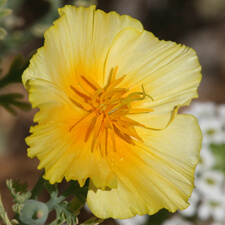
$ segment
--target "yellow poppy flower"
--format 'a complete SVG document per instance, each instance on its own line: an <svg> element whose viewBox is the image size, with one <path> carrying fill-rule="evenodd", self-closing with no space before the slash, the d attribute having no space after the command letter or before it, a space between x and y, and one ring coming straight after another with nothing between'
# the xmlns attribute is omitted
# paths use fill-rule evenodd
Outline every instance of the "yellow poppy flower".
<svg viewBox="0 0 225 225"><path fill-rule="evenodd" d="M87 204L95 215L100 218L106 218L110 217L124 219L135 215L152 214L164 207L173 213L176 209L185 209L188 205L187 201L191 194L193 188L194 170L198 162L202 136L196 119L190 115L177 115L177 111L180 106L189 104L192 98L197 98L197 89L201 80L200 67L195 51L182 45L167 41L160 41L152 33L145 31L139 21L125 15L121 16L114 12L106 13L92 6L88 8L77 8L73 6L66 6L58 11L61 16L45 34L45 43L31 60L29 68L23 74L23 82L29 93L29 98L33 106L40 109L33 119L38 124L31 128L32 135L25 140L29 146L28 157L36 157L40 160L39 169L45 168L45 178L52 183L61 182L63 178L67 180L78 180L81 186L90 178Z"/></svg>

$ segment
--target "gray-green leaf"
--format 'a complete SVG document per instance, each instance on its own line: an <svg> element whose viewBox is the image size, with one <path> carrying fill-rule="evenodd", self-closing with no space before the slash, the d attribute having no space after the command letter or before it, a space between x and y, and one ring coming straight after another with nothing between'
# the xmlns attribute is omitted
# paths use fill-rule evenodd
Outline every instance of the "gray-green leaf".
<svg viewBox="0 0 225 225"><path fill-rule="evenodd" d="M10 225L19 224L17 223L19 222L14 219L11 221L9 219L7 213L6 214L1 198L1 194L0 196L0 218L6 225Z"/></svg>
<svg viewBox="0 0 225 225"><path fill-rule="evenodd" d="M0 40L3 40L7 33L8 32L4 31L6 30L0 27Z"/></svg>

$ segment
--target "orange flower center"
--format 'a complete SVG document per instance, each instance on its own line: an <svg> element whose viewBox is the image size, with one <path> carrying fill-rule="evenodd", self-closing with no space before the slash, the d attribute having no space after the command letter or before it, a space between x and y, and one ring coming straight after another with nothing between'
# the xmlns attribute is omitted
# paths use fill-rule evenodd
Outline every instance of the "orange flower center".
<svg viewBox="0 0 225 225"><path fill-rule="evenodd" d="M105 88L101 88L95 81L88 77L81 76L78 83L75 87L71 87L75 94L75 100L71 99L75 104L82 108L90 113L77 123L70 129L72 129L79 123L82 121L91 121L89 128L87 130L86 141L93 131L93 142L91 151L95 151L96 149L100 148L102 154L107 154L107 142L109 137L112 142L113 146L113 150L116 151L116 136L131 144L135 144L133 140L143 141L136 131L135 126L145 126L127 117L128 114L141 113L145 113L152 112L152 109L144 108L131 108L131 103L133 102L140 101L148 97L153 100L150 96L146 94L143 85L142 88L142 92L135 92L128 94L129 89L116 87L121 83L125 76L118 79L114 78L116 77L117 67L116 67L113 72L107 86Z"/></svg>

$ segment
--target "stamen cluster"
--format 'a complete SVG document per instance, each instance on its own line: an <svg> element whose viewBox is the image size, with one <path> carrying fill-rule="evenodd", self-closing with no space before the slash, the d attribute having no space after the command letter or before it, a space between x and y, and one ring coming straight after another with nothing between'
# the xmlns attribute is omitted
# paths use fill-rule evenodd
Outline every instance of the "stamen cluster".
<svg viewBox="0 0 225 225"><path fill-rule="evenodd" d="M96 82L89 77L84 76L80 76L78 84L71 87L74 92L73 102L80 107L89 112L89 113L71 128L72 130L78 123L90 121L88 131L86 135L86 141L92 132L93 136L93 141L91 150L92 152L99 148L100 148L102 154L107 154L108 137L110 139L113 146L113 150L116 151L116 138L121 138L125 141L131 144L135 144L134 140L142 141L141 137L137 133L134 126L145 126L127 117L127 115L137 113L145 113L153 111L152 109L142 108L132 108L130 103L143 100L147 97L152 97L146 94L143 85L142 88L142 92L133 92L128 95L129 89L117 87L124 80L125 76L116 79L117 66L113 72L108 84L105 88L100 87Z"/></svg>

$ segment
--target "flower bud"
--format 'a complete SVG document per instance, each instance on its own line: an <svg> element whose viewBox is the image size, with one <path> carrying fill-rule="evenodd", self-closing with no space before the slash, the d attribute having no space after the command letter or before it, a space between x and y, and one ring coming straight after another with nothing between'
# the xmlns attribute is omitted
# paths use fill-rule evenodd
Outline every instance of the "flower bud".
<svg viewBox="0 0 225 225"><path fill-rule="evenodd" d="M47 205L39 201L35 200L27 200L25 203L23 208L21 212L20 219L24 224L29 225L42 225L46 222L48 215L49 211Z"/></svg>

